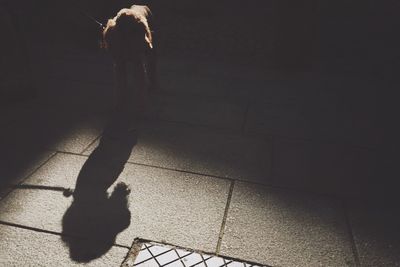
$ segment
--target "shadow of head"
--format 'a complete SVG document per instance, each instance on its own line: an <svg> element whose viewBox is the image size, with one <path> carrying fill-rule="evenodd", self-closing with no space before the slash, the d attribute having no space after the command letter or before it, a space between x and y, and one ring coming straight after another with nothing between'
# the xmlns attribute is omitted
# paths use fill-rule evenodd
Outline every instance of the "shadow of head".
<svg viewBox="0 0 400 267"><path fill-rule="evenodd" d="M63 218L63 231L67 236L63 236L62 240L69 246L70 254L71 259L77 262L88 262L103 255L114 245L117 234L129 226L131 215L128 206L127 196L130 191L124 183L119 183L109 197L107 194L97 194L89 197L81 198L73 202L66 212ZM67 235L69 234L80 237L78 239Z"/></svg>
<svg viewBox="0 0 400 267"><path fill-rule="evenodd" d="M122 171L127 160L136 141L136 135L121 135L117 139L109 135L105 135L101 140L99 145L89 157L83 166L78 176L75 189L73 195L74 199L71 205L64 214L62 222L63 230L62 240L68 245L71 259L77 262L87 262L100 257L106 253L115 243L116 236L130 225L131 216L128 205L128 197L130 190L125 183L119 183L115 186L113 191L109 194L107 190L117 179Z"/></svg>

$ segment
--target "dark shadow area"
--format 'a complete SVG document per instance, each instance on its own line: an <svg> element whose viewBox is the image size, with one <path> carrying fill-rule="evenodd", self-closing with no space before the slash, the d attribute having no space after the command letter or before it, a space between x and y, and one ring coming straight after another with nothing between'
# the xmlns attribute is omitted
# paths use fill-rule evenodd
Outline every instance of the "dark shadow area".
<svg viewBox="0 0 400 267"><path fill-rule="evenodd" d="M62 192L65 197L67 197L71 196L73 192L72 189L68 188L53 186L32 185L30 185L32 184L19 184L21 185L16 185L11 188L16 189L24 189L28 190L33 189L38 190L42 190L57 191Z"/></svg>
<svg viewBox="0 0 400 267"><path fill-rule="evenodd" d="M111 194L107 194L107 189L116 181L122 171L134 145L136 144L137 138L136 133L121 134L117 137L110 134L107 129L99 145L89 157L83 166L78 176L75 189L73 195L73 202L64 215L62 223L63 227L63 235L62 240L69 246L71 259L78 262L87 262L100 257L106 253L115 243L116 236L130 225L130 219L131 215L128 206L128 197L130 190L126 184L121 182L116 185Z"/></svg>
<svg viewBox="0 0 400 267"><path fill-rule="evenodd" d="M29 103L26 102L17 104L10 110L4 109L2 115L11 121L0 126L1 130L0 135L0 148L3 153L0 156L1 163L0 166L0 191L6 190L8 187L19 183L44 163L54 152L54 150L58 150L57 145L64 141L69 142L68 137L74 129L85 128L96 128L92 123L97 124L98 119L95 114L89 115L83 111L78 111L74 110L68 111L66 107L47 106L33 100Z"/></svg>
<svg viewBox="0 0 400 267"><path fill-rule="evenodd" d="M288 0L218 1L191 1L175 0L167 1L139 0L134 3L149 5L154 13L160 58L169 57L178 62L173 65L165 59L161 74L170 84L172 98L178 99L177 95L192 94L198 103L205 97L197 114L206 114L210 98L220 90L219 97L225 101L236 96L247 107L241 135L249 137L273 138L272 148L264 151L272 155L274 186L319 192L326 191L360 201L362 206L354 209L372 213L382 233L378 240L382 241L400 238L393 234L398 226L399 186L398 97L400 62L399 14L400 6L396 0L344 1L316 0L292 1ZM25 171L46 149L51 148L89 113L95 118L94 111L98 102L109 103L113 81L111 61L99 47L99 26L82 14L85 12L103 23L119 9L130 5L131 1L115 0L61 2L52 0L24 1L0 0L0 16L6 41L0 43L2 54L0 64L0 129L0 189L21 181L26 175ZM77 181L73 204L64 215L64 231L66 235L88 236L87 241L64 238L71 249L71 258L84 262L97 257L109 249L118 233L129 225L129 212L126 201L128 189L120 184L109 197L106 192L122 170L136 139L131 137L119 138L104 137L83 167ZM206 160L207 166L219 170L224 147L210 148L216 154L204 153L202 143L213 144L207 140L199 141L189 135L176 141L178 135L173 132L166 146L167 153L171 143L177 142L173 152L198 161ZM184 114L193 107L189 102L175 113ZM251 76L256 72L269 76L256 82ZM394 231L386 231L384 226L392 223ZM237 139L232 138L232 146L237 147ZM264 152L257 158L263 164ZM361 218L361 224L374 221ZM96 234L103 231L100 242ZM203 59L210 64L197 64ZM193 148L192 143L197 143L197 152ZM154 137L153 141L156 145L159 137ZM248 157L250 164L255 157ZM254 132L248 131L253 124ZM41 103L52 103L48 107Z"/></svg>
<svg viewBox="0 0 400 267"><path fill-rule="evenodd" d="M154 13L160 59L164 56L180 58L182 71L173 69L166 60L163 68L170 73L160 72L169 79L176 93L191 94L189 89L210 76L210 84L200 85L213 93L217 91L211 86L226 87L220 95L226 99L241 96L245 90L246 99L241 99L250 107L248 116L260 114L260 125L264 123L269 127L266 134L275 135L273 125L268 125L275 110L262 113L265 106L278 98L278 106L282 101L292 102L301 107L310 107L309 121L301 122L296 116L303 111L279 109L296 119L288 122L283 120L286 114L276 114L278 128L277 135L286 136L294 131L285 125L299 128L306 133L313 133L314 129L328 134L327 143L342 143L344 139L346 144L365 147L382 152L377 158L383 159L377 164L381 170L389 169L384 165L397 155L390 149L396 137L390 134L397 128L396 117L398 110L393 93L400 82L397 78L399 53L396 45L399 41L395 32L400 23L394 13L398 7L393 1L370 1L366 3L357 0L352 3L308 0L297 3L287 0L262 1L255 0L245 4L235 1L196 1L186 2L181 0L163 1L142 0L135 3L149 5ZM7 54L29 54L34 67L30 71L34 73L35 80L54 81L58 82L38 86L37 97L62 107L68 113L73 109L77 115L66 121L50 108L44 108L37 103L33 103L31 115L37 110L44 109L37 116L14 118L14 128L7 121L0 136L0 144L3 151L12 152L4 157L4 174L0 182L1 186L16 180L20 172L41 152L43 147L49 148L80 119L80 115L92 110L97 101L108 102L112 91L112 63L99 48L99 29L97 24L82 14L85 12L103 23L119 9L131 3L125 0L109 1L87 1L68 3L44 0L35 2L15 1L2 1L7 4L4 19L8 23L12 17L18 18L17 25L6 29L24 37L11 39L5 50L15 47L16 51ZM248 73L232 72L229 76L220 64L197 65L196 59L222 62L234 69L239 65ZM251 74L257 71L261 73L279 72L279 74L257 82L251 79ZM300 82L306 79L324 79L324 83L311 90L309 84ZM393 188L392 184L397 185L396 180L385 174L386 188ZM18 106L9 99L1 108L6 115L9 106ZM320 111L327 105L334 114L326 114ZM340 81L335 84L330 74L340 75ZM348 77L360 79L362 83L350 83ZM293 87L289 96L282 93L288 87ZM331 134L332 125L337 126L338 132ZM200 88L194 94L204 94L205 89ZM16 116L15 111L11 110L7 117ZM213 82L213 74L222 85ZM369 140L358 142L358 136ZM77 82L75 87L70 84L71 79ZM5 62L13 61L9 57L5 57ZM292 169L289 162L284 169ZM10 45L10 43L26 43L21 45ZM371 132L379 128L377 135ZM252 122L248 119L245 128ZM97 84L106 88L102 91ZM294 138L304 138L296 134ZM179 84L183 79L185 84Z"/></svg>

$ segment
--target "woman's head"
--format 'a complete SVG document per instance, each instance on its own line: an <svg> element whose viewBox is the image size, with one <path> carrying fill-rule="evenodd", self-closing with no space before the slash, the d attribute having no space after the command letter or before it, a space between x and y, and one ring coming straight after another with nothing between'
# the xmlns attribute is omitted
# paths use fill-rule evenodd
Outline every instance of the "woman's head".
<svg viewBox="0 0 400 267"><path fill-rule="evenodd" d="M146 49L152 49L152 36L148 25L147 18L150 11L147 7L141 7L137 8L133 7L129 9L125 8L120 10L116 16L112 19L108 20L107 24L103 32L103 46L110 51L114 58L118 60L131 60L142 56Z"/></svg>

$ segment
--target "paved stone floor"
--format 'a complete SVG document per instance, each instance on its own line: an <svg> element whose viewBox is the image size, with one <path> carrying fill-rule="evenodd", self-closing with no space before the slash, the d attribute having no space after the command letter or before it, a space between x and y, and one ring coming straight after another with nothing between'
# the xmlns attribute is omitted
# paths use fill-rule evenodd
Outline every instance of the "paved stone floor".
<svg viewBox="0 0 400 267"><path fill-rule="evenodd" d="M1 117L2 189L0 205L0 266L120 266L126 257L135 237L272 266L400 266L400 250L397 213L387 204L375 201L370 203L353 201L352 196L362 180L370 179L376 171L377 152L381 139L372 122L358 119L364 111L373 116L373 96L365 95L357 106L366 109L348 114L351 102L339 107L334 104L342 98L348 82L353 86L372 86L367 82L306 74L282 76L248 66L226 65L222 62L190 61L160 58L160 77L163 91L157 98L150 120L140 125L138 140L124 168L108 191L109 195L96 195L95 190L88 190L79 198L67 195L75 187L77 178L86 175L95 180L91 186L96 189L96 178L114 174L114 162L118 161L118 144L110 148L106 158L97 162L93 159L107 117L112 85L111 64L107 56L66 50L61 56L39 57L42 61L35 70L40 98L3 109ZM123 191L122 181L129 186L130 191Z"/></svg>

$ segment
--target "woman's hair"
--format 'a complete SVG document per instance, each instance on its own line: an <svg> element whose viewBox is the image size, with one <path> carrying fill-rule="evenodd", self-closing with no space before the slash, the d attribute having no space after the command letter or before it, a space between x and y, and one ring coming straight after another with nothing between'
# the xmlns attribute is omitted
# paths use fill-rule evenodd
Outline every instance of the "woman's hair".
<svg viewBox="0 0 400 267"><path fill-rule="evenodd" d="M103 31L103 38L102 47L110 51L114 58L123 59L121 58L132 56L131 54L138 54L142 53L147 49L152 48L152 35L147 21L147 17L150 13L150 10L144 6L133 6L129 9L125 8L119 11L117 15L113 19L109 19L105 28Z"/></svg>

